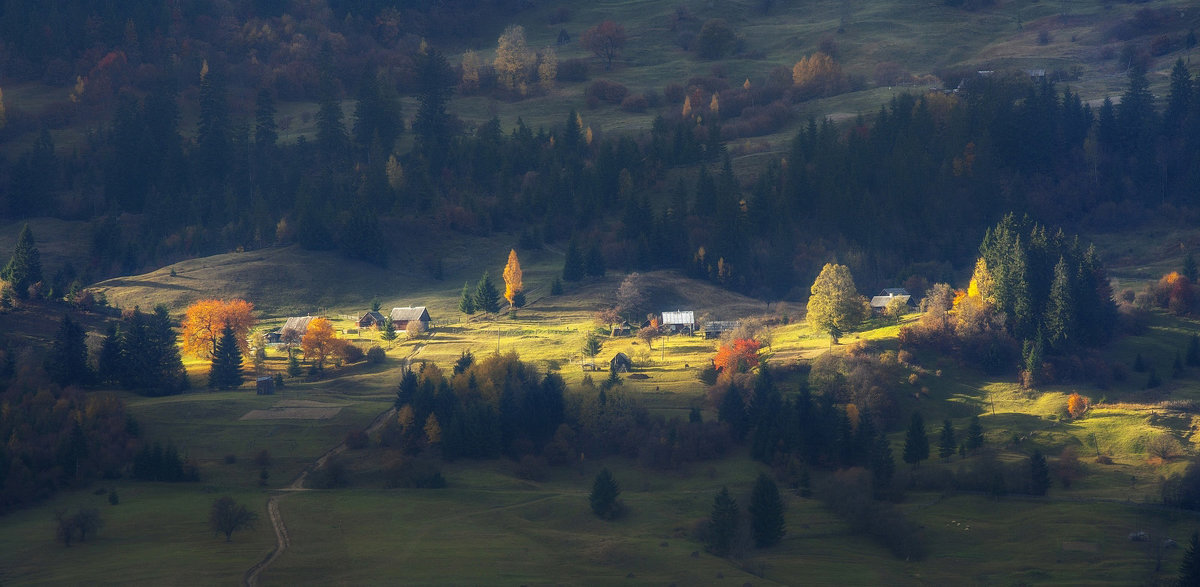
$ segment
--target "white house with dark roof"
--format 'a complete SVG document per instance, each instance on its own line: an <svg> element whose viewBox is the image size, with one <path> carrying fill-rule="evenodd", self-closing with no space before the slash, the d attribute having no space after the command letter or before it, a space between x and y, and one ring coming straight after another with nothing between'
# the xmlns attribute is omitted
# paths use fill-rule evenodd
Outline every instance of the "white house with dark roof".
<svg viewBox="0 0 1200 587"><path fill-rule="evenodd" d="M666 311L662 312L662 319L661 328L665 331L690 334L696 330L696 323L694 315L694 311L685 311L678 310L674 311Z"/></svg>

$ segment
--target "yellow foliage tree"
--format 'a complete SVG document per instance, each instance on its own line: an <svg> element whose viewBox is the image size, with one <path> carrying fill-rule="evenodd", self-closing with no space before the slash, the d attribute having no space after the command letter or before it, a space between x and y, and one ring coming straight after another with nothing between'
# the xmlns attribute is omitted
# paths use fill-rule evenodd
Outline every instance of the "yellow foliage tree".
<svg viewBox="0 0 1200 587"><path fill-rule="evenodd" d="M505 298L512 305L513 305L516 294L523 290L523 273L515 249L511 249L506 266L503 272L503 276L506 285Z"/></svg>
<svg viewBox="0 0 1200 587"><path fill-rule="evenodd" d="M463 89L472 90L477 89L479 85L480 75L479 71L481 64L480 58L476 52L472 50L468 50L463 53L461 64L462 71L461 82Z"/></svg>
<svg viewBox="0 0 1200 587"><path fill-rule="evenodd" d="M435 414L431 413L427 419L424 427L427 443L431 446L435 446L440 444L442 439L442 430Z"/></svg>
<svg viewBox="0 0 1200 587"><path fill-rule="evenodd" d="M685 100L681 111L681 115L686 118L691 115L692 111L692 107L691 103L690 96L685 96Z"/></svg>
<svg viewBox="0 0 1200 587"><path fill-rule="evenodd" d="M516 25L509 25L499 39L495 59L493 63L500 83L509 89L519 88L525 86L534 57L528 47L523 27Z"/></svg>
<svg viewBox="0 0 1200 587"><path fill-rule="evenodd" d="M818 93L823 95L833 93L841 84L843 76L841 68L830 56L822 52L817 52L810 56L802 59L793 66L793 83L800 88Z"/></svg>
<svg viewBox="0 0 1200 587"><path fill-rule="evenodd" d="M544 90L549 91L553 89L557 77L558 59L554 48L546 47L541 53L541 59L538 68L538 72L539 84Z"/></svg>
<svg viewBox="0 0 1200 587"><path fill-rule="evenodd" d="M186 309L182 327L183 348L185 352L208 360L215 354L217 341L221 336L226 325L232 327L243 355L249 352L249 345L247 335L256 322L253 312L253 304L242 299L224 300L209 299L196 302Z"/></svg>
<svg viewBox="0 0 1200 587"><path fill-rule="evenodd" d="M326 318L317 317L312 319L301 342L301 349L306 359L314 362L318 367L322 367L326 359L341 347L331 324Z"/></svg>
<svg viewBox="0 0 1200 587"><path fill-rule="evenodd" d="M718 94L714 92L712 95L709 106L709 111L716 116L719 112L719 103Z"/></svg>
<svg viewBox="0 0 1200 587"><path fill-rule="evenodd" d="M987 266L985 259L980 257L977 261L967 292L968 297L980 298L984 301L990 304L994 303L994 280Z"/></svg>

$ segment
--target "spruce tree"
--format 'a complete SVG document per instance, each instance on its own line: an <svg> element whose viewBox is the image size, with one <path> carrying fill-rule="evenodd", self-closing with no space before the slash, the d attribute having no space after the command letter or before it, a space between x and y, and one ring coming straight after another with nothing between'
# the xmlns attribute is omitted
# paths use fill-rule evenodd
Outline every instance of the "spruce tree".
<svg viewBox="0 0 1200 587"><path fill-rule="evenodd" d="M595 478L589 498L590 506L594 514L604 519L611 520L619 516L621 512L621 505L618 499L620 492L620 488L612 474L607 468L603 468Z"/></svg>
<svg viewBox="0 0 1200 587"><path fill-rule="evenodd" d="M1189 341L1185 357L1185 364L1188 366L1200 366L1200 336L1193 334Z"/></svg>
<svg viewBox="0 0 1200 587"><path fill-rule="evenodd" d="M776 483L765 473L760 473L753 489L748 509L751 515L751 526L757 548L766 548L777 544L782 538L785 533L784 504L779 493Z"/></svg>
<svg viewBox="0 0 1200 587"><path fill-rule="evenodd" d="M562 281L573 282L581 280L585 274L585 266L583 256L578 247L576 242L573 238L568 245L562 273Z"/></svg>
<svg viewBox="0 0 1200 587"><path fill-rule="evenodd" d="M871 456L871 469L875 483L874 486L877 497L891 485L895 470L895 464L890 441L882 433L876 437L875 444Z"/></svg>
<svg viewBox="0 0 1200 587"><path fill-rule="evenodd" d="M36 246L33 234L28 224L25 224L20 232L17 243L9 260L0 273L0 278L10 284L17 298L23 299L27 297L29 287L43 280L40 253Z"/></svg>
<svg viewBox="0 0 1200 587"><path fill-rule="evenodd" d="M950 419L945 419L940 433L939 446L939 457L943 459L947 459L952 456L957 446L955 438L955 433Z"/></svg>
<svg viewBox="0 0 1200 587"><path fill-rule="evenodd" d="M1179 577L1179 584L1182 586L1200 586L1200 534L1194 531L1191 537L1187 550L1184 555L1180 566Z"/></svg>
<svg viewBox="0 0 1200 587"><path fill-rule="evenodd" d="M559 277L555 276L554 280L551 285L550 290L550 294L555 296L563 294L563 286L561 281Z"/></svg>
<svg viewBox="0 0 1200 587"><path fill-rule="evenodd" d="M88 350L85 341L86 334L82 326L71 320L69 316L64 315L55 336L47 361L46 370L54 381L61 386L76 384L88 384L91 379L91 371L87 360Z"/></svg>
<svg viewBox="0 0 1200 587"><path fill-rule="evenodd" d="M965 446L968 450L976 450L982 447L984 442L983 431L978 415L974 415L968 425Z"/></svg>
<svg viewBox="0 0 1200 587"><path fill-rule="evenodd" d="M103 340L97 360L96 371L98 381L102 384L109 384L116 383L122 380L122 374L123 366L122 361L121 334L116 325L110 324L107 328L104 340Z"/></svg>
<svg viewBox="0 0 1200 587"><path fill-rule="evenodd" d="M1193 285L1200 276L1200 269L1199 271L1193 255L1189 252L1184 259L1182 272L1184 277L1186 277Z"/></svg>
<svg viewBox="0 0 1200 587"><path fill-rule="evenodd" d="M389 342L396 339L397 335L394 322L389 317L385 317L384 324L384 328L381 334L381 339Z"/></svg>
<svg viewBox="0 0 1200 587"><path fill-rule="evenodd" d="M463 313L469 315L474 314L477 308L476 308L474 299L468 283L464 281L459 304L459 310Z"/></svg>
<svg viewBox="0 0 1200 587"><path fill-rule="evenodd" d="M474 296L474 304L476 309L489 313L496 313L500 310L499 301L500 295L497 289L491 280L489 273L485 271L477 285Z"/></svg>
<svg viewBox="0 0 1200 587"><path fill-rule="evenodd" d="M585 271L589 277L603 277L606 272L606 268L604 259L598 245L594 244L589 250L586 258Z"/></svg>
<svg viewBox="0 0 1200 587"><path fill-rule="evenodd" d="M1048 467L1045 458L1039 450L1035 450L1030 459L1030 493L1034 495L1045 495L1051 483Z"/></svg>
<svg viewBox="0 0 1200 587"><path fill-rule="evenodd" d="M918 465L920 461L929 458L929 444L924 425L923 420L920 413L914 413L911 419L909 427L906 434L903 456L904 461L914 466Z"/></svg>
<svg viewBox="0 0 1200 587"><path fill-rule="evenodd" d="M243 362L235 331L230 325L226 325L217 344L216 351L213 357L210 375L209 386L224 389L232 388L240 386L243 380L241 369Z"/></svg>
<svg viewBox="0 0 1200 587"><path fill-rule="evenodd" d="M723 487L715 497L709 523L709 536L708 545L710 552L718 556L726 556L730 552L737 529L739 514L738 506L735 499L731 497L726 487Z"/></svg>
<svg viewBox="0 0 1200 587"><path fill-rule="evenodd" d="M1073 339L1074 331L1074 306L1071 294L1071 284L1065 259L1061 257L1054 268L1054 277L1052 281L1044 318L1044 330L1047 343L1054 349L1061 351L1065 349Z"/></svg>

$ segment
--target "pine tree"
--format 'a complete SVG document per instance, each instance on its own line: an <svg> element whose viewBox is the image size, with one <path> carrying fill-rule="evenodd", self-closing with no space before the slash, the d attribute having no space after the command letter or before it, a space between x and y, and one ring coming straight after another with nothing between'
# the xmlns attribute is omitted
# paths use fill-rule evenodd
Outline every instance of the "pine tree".
<svg viewBox="0 0 1200 587"><path fill-rule="evenodd" d="M1183 276L1187 278L1190 283L1196 283L1197 278L1200 277L1200 271L1191 252L1188 252L1184 258L1182 272Z"/></svg>
<svg viewBox="0 0 1200 587"><path fill-rule="evenodd" d="M973 415L967 429L967 435L965 445L968 450L976 450L982 447L984 442L983 431L978 415Z"/></svg>
<svg viewBox="0 0 1200 587"><path fill-rule="evenodd" d="M1200 586L1200 533L1194 531L1189 542L1188 548L1184 555L1180 566L1179 577L1179 585L1184 586Z"/></svg>
<svg viewBox="0 0 1200 587"><path fill-rule="evenodd" d="M474 304L477 310L483 311L489 313L496 313L500 310L499 301L500 294L491 280L489 273L485 271L477 285L474 295Z"/></svg>
<svg viewBox="0 0 1200 587"><path fill-rule="evenodd" d="M1074 331L1074 309L1067 266L1064 258L1062 256L1054 268L1054 275L1046 308L1044 320L1044 329L1046 340L1053 349L1061 351L1065 349L1073 339Z"/></svg>
<svg viewBox="0 0 1200 587"><path fill-rule="evenodd" d="M226 325L217 344L217 349L212 359L209 382L209 386L224 389L239 387L243 380L242 371L242 356L234 329L230 326Z"/></svg>
<svg viewBox="0 0 1200 587"><path fill-rule="evenodd" d="M87 361L88 351L85 341L86 334L82 326L71 320L69 316L64 315L55 336L47 361L46 370L54 381L61 386L76 384L88 384L91 379L91 371Z"/></svg>
<svg viewBox="0 0 1200 587"><path fill-rule="evenodd" d="M606 268L604 259L598 245L593 244L587 255L585 271L588 276L593 277L603 277L606 272Z"/></svg>
<svg viewBox="0 0 1200 587"><path fill-rule="evenodd" d="M8 262L0 272L0 278L9 283L18 299L25 299L28 294L29 287L43 280L40 253L36 246L33 234L28 224L25 224L20 232L16 246Z"/></svg>
<svg viewBox="0 0 1200 587"><path fill-rule="evenodd" d="M950 419L945 419L940 433L939 446L939 457L943 459L947 459L952 456L957 446L955 438L955 433Z"/></svg>
<svg viewBox="0 0 1200 587"><path fill-rule="evenodd" d="M476 309L475 301L468 283L464 281L464 285L461 294L459 306L459 309L462 313L470 315L475 313Z"/></svg>
<svg viewBox="0 0 1200 587"><path fill-rule="evenodd" d="M562 282L558 276L555 276L554 280L551 285L550 290L550 294L555 296L562 295L563 291L563 287Z"/></svg>
<svg viewBox="0 0 1200 587"><path fill-rule="evenodd" d="M890 486L895 473L895 464L890 441L882 434L878 434L876 438L871 457L871 470L873 474L875 491L877 496Z"/></svg>
<svg viewBox="0 0 1200 587"><path fill-rule="evenodd" d="M911 420L906 435L903 456L904 461L914 466L918 465L920 461L929 458L929 443L922 417L919 413L914 413Z"/></svg>
<svg viewBox="0 0 1200 587"><path fill-rule="evenodd" d="M785 533L784 505L775 482L765 473L760 473L751 494L750 503L748 509L751 515L751 526L757 548L766 548L779 543Z"/></svg>
<svg viewBox="0 0 1200 587"><path fill-rule="evenodd" d="M384 322L384 328L381 334L381 339L390 342L396 339L397 335L394 322L389 317L385 317Z"/></svg>
<svg viewBox="0 0 1200 587"><path fill-rule="evenodd" d="M1200 335L1193 334L1189 340L1185 358L1185 364L1188 366L1200 366Z"/></svg>
<svg viewBox="0 0 1200 587"><path fill-rule="evenodd" d="M710 552L718 556L726 556L730 552L737 529L739 514L739 509L735 499L731 497L726 487L723 487L715 497L709 523L709 536L708 545Z"/></svg>
<svg viewBox="0 0 1200 587"><path fill-rule="evenodd" d="M612 474L607 468L603 468L595 478L589 498L590 507L595 515L604 519L612 520L620 515L622 507L618 498L620 494L620 488Z"/></svg>
<svg viewBox="0 0 1200 587"><path fill-rule="evenodd" d="M107 328L105 336L97 359L96 372L99 383L104 384L118 383L123 377L122 373L123 369L121 343L121 334L116 325L110 324Z"/></svg>
<svg viewBox="0 0 1200 587"><path fill-rule="evenodd" d="M1034 495L1045 495L1051 483L1048 466L1044 457L1039 450L1035 450L1030 459L1030 493Z"/></svg>
<svg viewBox="0 0 1200 587"><path fill-rule="evenodd" d="M562 273L562 281L573 282L581 280L585 274L584 260L582 255L575 240L573 238L568 245Z"/></svg>

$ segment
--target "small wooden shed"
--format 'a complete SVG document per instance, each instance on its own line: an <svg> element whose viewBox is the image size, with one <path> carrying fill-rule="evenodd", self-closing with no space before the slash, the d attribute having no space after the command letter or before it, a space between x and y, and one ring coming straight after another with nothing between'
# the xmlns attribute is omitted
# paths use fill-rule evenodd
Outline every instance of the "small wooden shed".
<svg viewBox="0 0 1200 587"><path fill-rule="evenodd" d="M275 391L274 379L270 376L256 377L256 391L257 395L273 395Z"/></svg>
<svg viewBox="0 0 1200 587"><path fill-rule="evenodd" d="M631 371L633 366L630 358L624 352L618 352L610 361L610 370L620 373L621 372L627 372Z"/></svg>
<svg viewBox="0 0 1200 587"><path fill-rule="evenodd" d="M358 326L361 328L384 328L386 318L379 311L369 311L362 316L358 321Z"/></svg>

